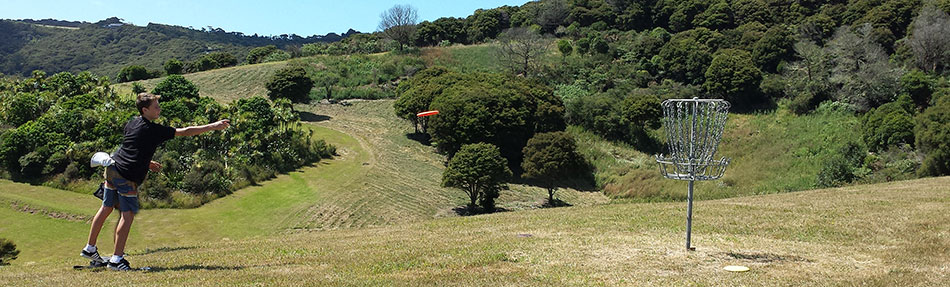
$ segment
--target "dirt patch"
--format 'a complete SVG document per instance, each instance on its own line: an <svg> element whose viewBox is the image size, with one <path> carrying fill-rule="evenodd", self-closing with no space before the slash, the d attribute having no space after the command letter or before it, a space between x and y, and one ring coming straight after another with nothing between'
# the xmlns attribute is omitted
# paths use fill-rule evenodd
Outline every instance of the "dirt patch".
<svg viewBox="0 0 950 287"><path fill-rule="evenodd" d="M72 214L63 212L51 211L46 209L33 207L24 203L16 201L10 202L10 206L13 210L26 213L44 215L51 218L69 220L67 221L72 221L83 222L88 221L92 218L88 216Z"/></svg>

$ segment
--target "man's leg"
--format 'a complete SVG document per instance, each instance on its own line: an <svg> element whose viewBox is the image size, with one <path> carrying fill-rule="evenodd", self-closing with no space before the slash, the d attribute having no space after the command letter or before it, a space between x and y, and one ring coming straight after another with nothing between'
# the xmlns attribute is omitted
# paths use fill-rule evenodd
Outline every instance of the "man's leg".
<svg viewBox="0 0 950 287"><path fill-rule="evenodd" d="M124 256L124 250L129 233L134 217L134 213L131 211L121 211L121 218L117 227L116 231L115 246L115 250L114 254L117 255Z"/></svg>
<svg viewBox="0 0 950 287"><path fill-rule="evenodd" d="M105 221L111 213L113 209L113 207L102 205L99 210L93 219L92 224L87 242L86 244L96 246L97 238L103 226Z"/></svg>

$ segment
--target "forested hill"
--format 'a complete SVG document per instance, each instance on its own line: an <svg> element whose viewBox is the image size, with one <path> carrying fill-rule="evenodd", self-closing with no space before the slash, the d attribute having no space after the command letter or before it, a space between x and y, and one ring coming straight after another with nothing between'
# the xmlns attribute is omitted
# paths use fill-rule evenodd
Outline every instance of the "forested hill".
<svg viewBox="0 0 950 287"><path fill-rule="evenodd" d="M185 27L150 23L145 27L122 23L120 19L114 17L94 23L62 21L50 19L38 20L0 20L0 73L11 75L28 75L34 70L42 70L51 74L64 71L74 72L89 71L95 74L113 77L126 65L141 65L151 70L161 70L164 62L173 58L183 61L193 61L210 52L228 52L242 61L252 48L271 45L292 51L291 47L318 42L335 42L358 32L351 29L342 35L334 33L304 37L292 34L273 36L246 35L239 32L228 32L218 28L201 28L201 30Z"/></svg>

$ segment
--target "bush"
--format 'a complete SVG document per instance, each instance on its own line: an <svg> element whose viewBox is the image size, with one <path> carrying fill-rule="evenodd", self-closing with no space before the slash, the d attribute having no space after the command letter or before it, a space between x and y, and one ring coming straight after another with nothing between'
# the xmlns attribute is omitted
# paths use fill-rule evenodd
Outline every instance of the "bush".
<svg viewBox="0 0 950 287"><path fill-rule="evenodd" d="M182 74L184 66L184 64L180 61L176 59L170 59L164 63L163 67L167 75L175 75Z"/></svg>
<svg viewBox="0 0 950 287"><path fill-rule="evenodd" d="M313 88L314 84L313 80L308 76L306 70L302 67L296 66L285 68L280 70L272 76L266 84L268 92L268 97L272 100L280 98L285 98L290 100L295 103L304 103L309 102L309 91Z"/></svg>
<svg viewBox="0 0 950 287"><path fill-rule="evenodd" d="M944 96L938 100L936 104L928 108L916 118L916 126L915 130L916 142L917 147L923 152L927 154L918 173L921 176L938 176L950 174L950 97Z"/></svg>
<svg viewBox="0 0 950 287"><path fill-rule="evenodd" d="M169 102L179 98L192 99L197 99L199 96L199 88L181 75L170 75L156 85L152 92L154 94L162 96L161 102Z"/></svg>
<svg viewBox="0 0 950 287"><path fill-rule="evenodd" d="M865 142L871 151L881 151L885 150L890 146L901 144L912 144L914 141L914 124L913 115L914 107L909 96L903 94L897 101L885 104L868 112L863 119L863 137Z"/></svg>
<svg viewBox="0 0 950 287"><path fill-rule="evenodd" d="M144 66L138 65L132 65L122 68L115 79L120 83L124 82L135 81L147 79L151 78L151 75Z"/></svg>
<svg viewBox="0 0 950 287"><path fill-rule="evenodd" d="M863 166L867 152L865 148L858 144L852 142L839 147L834 154L826 158L823 162L817 178L817 186L823 188L840 186L851 182L858 178L856 174Z"/></svg>
<svg viewBox="0 0 950 287"><path fill-rule="evenodd" d="M539 133L530 139L524 148L523 153L525 158L521 166L524 171L522 178L537 180L547 189L549 196L549 204L554 202L553 196L558 187L566 183L570 179L583 174L582 169L587 166L584 158L577 151L577 145L573 137L566 133L560 132Z"/></svg>
<svg viewBox="0 0 950 287"><path fill-rule="evenodd" d="M740 107L749 107L759 102L758 89L759 85L762 80L761 72L753 62L751 54L742 50L734 49L724 49L715 54L711 63L705 72L705 79L704 88L711 96L718 97L728 100L733 106Z"/></svg>
<svg viewBox="0 0 950 287"><path fill-rule="evenodd" d="M20 251L16 249L16 245L10 240L2 238L0 238L0 266L9 265L11 261L16 259Z"/></svg>

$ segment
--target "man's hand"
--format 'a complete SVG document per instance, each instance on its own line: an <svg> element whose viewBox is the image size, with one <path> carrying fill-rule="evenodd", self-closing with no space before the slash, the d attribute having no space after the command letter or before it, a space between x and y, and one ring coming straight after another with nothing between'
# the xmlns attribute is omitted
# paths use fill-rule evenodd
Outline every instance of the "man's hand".
<svg viewBox="0 0 950 287"><path fill-rule="evenodd" d="M154 172L160 172L162 167L161 164L155 161L150 161L149 166L149 170L150 170Z"/></svg>
<svg viewBox="0 0 950 287"><path fill-rule="evenodd" d="M214 130L222 130L228 128L230 124L230 120L228 119L222 119L224 120L220 120L212 124L211 128Z"/></svg>

